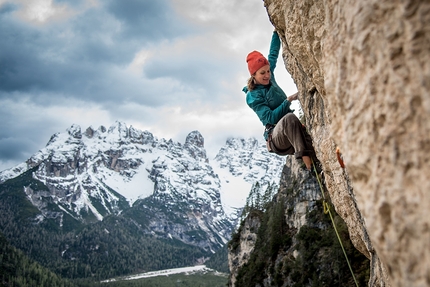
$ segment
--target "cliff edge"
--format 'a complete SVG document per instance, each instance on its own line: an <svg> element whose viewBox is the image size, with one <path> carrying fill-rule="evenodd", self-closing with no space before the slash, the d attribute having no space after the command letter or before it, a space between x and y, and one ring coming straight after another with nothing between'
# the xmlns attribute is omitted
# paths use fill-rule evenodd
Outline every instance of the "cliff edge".
<svg viewBox="0 0 430 287"><path fill-rule="evenodd" d="M374 0L352 1L320 1L264 0L270 20L282 39L284 65L297 85L308 129L314 141L314 145L324 170L327 188L337 212L347 224L352 242L371 261L371 275L369 286L430 286L430 179L430 93L430 1L400 1ZM336 157L336 147L340 148L346 165L345 170L341 168Z"/></svg>

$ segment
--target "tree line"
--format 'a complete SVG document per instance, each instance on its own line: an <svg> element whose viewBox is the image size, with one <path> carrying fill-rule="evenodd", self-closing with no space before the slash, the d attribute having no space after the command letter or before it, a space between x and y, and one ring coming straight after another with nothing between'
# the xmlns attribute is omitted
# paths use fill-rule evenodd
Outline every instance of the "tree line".
<svg viewBox="0 0 430 287"><path fill-rule="evenodd" d="M41 221L37 221L37 217L40 213L38 209L30 203L22 187L31 185L35 189L43 190L47 188L41 183L32 179L30 171L16 178L0 184L0 231L13 247L22 250L24 254L60 276L71 279L82 278L91 278L98 280L134 273L194 265L198 258L209 257L211 253L197 247L187 245L175 239L164 239L146 233L141 226L130 218L112 215L107 217L102 221L87 225L78 225L72 230L64 230L58 227L58 223L46 218Z"/></svg>

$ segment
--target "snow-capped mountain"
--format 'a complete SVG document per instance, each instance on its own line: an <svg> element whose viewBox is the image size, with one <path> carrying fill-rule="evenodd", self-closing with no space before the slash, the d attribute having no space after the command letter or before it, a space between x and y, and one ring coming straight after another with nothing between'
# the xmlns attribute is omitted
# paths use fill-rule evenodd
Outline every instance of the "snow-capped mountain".
<svg viewBox="0 0 430 287"><path fill-rule="evenodd" d="M255 139L229 139L211 164L204 148L204 137L197 131L191 132L187 137L184 144L164 139L159 140L149 132L136 129L121 122L117 122L108 129L102 126L97 129L90 127L83 131L76 125L72 125L66 132L54 134L44 148L40 150L24 163L0 173L0 183L30 171L34 179L43 183L47 187L40 189L31 185L22 187L28 198L41 212L36 220L42 221L48 219L55 220L61 227L66 216L80 222L94 222L112 214L116 215L121 214L133 207L136 214L141 214L139 219L133 219L150 233L160 236L171 237L205 248L213 249L227 242L252 185L258 181L262 188L269 184L278 184L284 159L266 152L264 143L260 142Z"/></svg>
<svg viewBox="0 0 430 287"><path fill-rule="evenodd" d="M267 152L265 143L254 138L247 139L231 138L226 141L225 146L221 148L216 156L212 165L215 172L219 177L221 182L221 187L220 191L223 204L225 210L230 211L232 207L244 207L246 199L253 185L258 182L263 193L269 184L274 188L279 185L279 181L283 166L285 163L285 157L281 157Z"/></svg>

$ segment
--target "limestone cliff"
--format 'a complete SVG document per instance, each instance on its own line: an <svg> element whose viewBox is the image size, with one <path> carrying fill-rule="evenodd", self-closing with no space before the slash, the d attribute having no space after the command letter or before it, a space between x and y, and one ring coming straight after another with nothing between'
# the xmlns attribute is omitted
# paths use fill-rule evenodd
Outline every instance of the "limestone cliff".
<svg viewBox="0 0 430 287"><path fill-rule="evenodd" d="M317 178L300 167L300 163L291 157L287 157L283 170L280 182L280 187L273 199L265 200L245 206L245 211L249 210L249 214L234 234L229 244L229 263L230 275L229 286L235 287L268 286L354 286L355 281L361 286L365 286L369 279L369 260L352 245L345 222L338 216L330 204L330 216L324 212L322 193ZM339 235L354 272L354 279L350 271L341 246L332 225L331 215L336 225L336 229ZM326 192L324 192L325 202L330 203Z"/></svg>
<svg viewBox="0 0 430 287"><path fill-rule="evenodd" d="M240 268L249 261L250 256L254 250L255 245L257 238L257 232L261 224L260 216L261 216L260 212L253 212L248 215L246 219L242 222L238 232L234 234L236 238L231 241L231 245L229 247L229 269L232 275L230 279L230 286L235 286L237 274Z"/></svg>
<svg viewBox="0 0 430 287"><path fill-rule="evenodd" d="M322 163L329 193L337 212L346 221L352 241L358 250L371 260L371 277L368 286L430 286L430 179L430 82L430 2L423 0L390 1L386 0L337 1L291 0L264 0L270 20L282 39L285 66L297 85L308 128L313 138L318 157ZM337 161L335 150L337 145L342 152L347 167L343 170Z"/></svg>

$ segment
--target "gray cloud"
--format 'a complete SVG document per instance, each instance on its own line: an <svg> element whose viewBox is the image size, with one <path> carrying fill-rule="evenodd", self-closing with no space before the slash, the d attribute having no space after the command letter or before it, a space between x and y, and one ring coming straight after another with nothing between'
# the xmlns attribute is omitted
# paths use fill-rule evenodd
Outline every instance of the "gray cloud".
<svg viewBox="0 0 430 287"><path fill-rule="evenodd" d="M60 122L54 122L48 117L44 117L39 114L34 105L29 104L28 101L22 101L19 105L15 104L10 101L6 102L2 101L0 104L0 164L1 167L1 161L15 160L20 159L24 161L46 144L53 133L49 129L48 127L52 127L55 129L62 129Z"/></svg>
<svg viewBox="0 0 430 287"><path fill-rule="evenodd" d="M135 0L113 1L53 0L49 16L28 17L29 6L39 2L35 1L13 0L0 5L0 115L0 169L24 161L47 143L52 134L64 131L73 124L79 124L84 129L89 126L110 125L117 119L141 129L149 129L158 137L167 137L182 141L191 130L200 130L205 137L207 149L212 139L219 144L225 136L250 134L261 137L260 124L251 110L246 107L241 89L247 78L245 55L252 50L267 51L272 28L261 2L234 0L230 1L170 0ZM277 82L282 84L278 73Z"/></svg>
<svg viewBox="0 0 430 287"><path fill-rule="evenodd" d="M5 161L12 160L19 158L28 158L32 155L29 151L39 148L33 144L28 139L21 137L17 137L15 138L6 138L0 139L0 158Z"/></svg>
<svg viewBox="0 0 430 287"><path fill-rule="evenodd" d="M202 51L200 47L194 47L191 49L186 51L182 51L178 53L166 53L162 55L157 55L149 60L144 69L145 75L150 79L154 79L166 77L177 80L187 85L201 88L210 87L217 84L217 79L221 79L222 70L225 70L225 77L231 76L231 71L228 70L228 62L223 62L224 59L211 57L211 51Z"/></svg>
<svg viewBox="0 0 430 287"><path fill-rule="evenodd" d="M190 27L174 13L169 1L163 0L151 1L153 0L131 0L119 1L111 0L107 2L107 10L119 20L124 26L121 32L122 38L144 39L148 38L155 39L171 39L182 36L190 33Z"/></svg>
<svg viewBox="0 0 430 287"><path fill-rule="evenodd" d="M0 85L1 97L9 96L8 92L13 92L17 91L31 93L34 99L46 103L46 99L40 94L57 93L59 97L63 96L72 97L100 102L107 101L118 101L119 86L130 87L130 82L124 76L118 75L118 70L130 63L138 49L146 45L153 45L167 37L178 37L187 32L186 26L168 16L169 10L168 5L163 1L112 1L105 9L90 9L66 22L40 27L28 25L19 21L11 16L12 6L4 5L0 20L0 36L3 40L0 58L2 65L0 76L1 81ZM128 97L141 99L140 93L128 90ZM135 81L136 91L140 83Z"/></svg>

